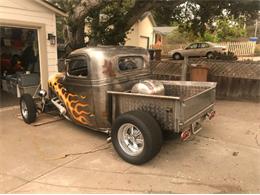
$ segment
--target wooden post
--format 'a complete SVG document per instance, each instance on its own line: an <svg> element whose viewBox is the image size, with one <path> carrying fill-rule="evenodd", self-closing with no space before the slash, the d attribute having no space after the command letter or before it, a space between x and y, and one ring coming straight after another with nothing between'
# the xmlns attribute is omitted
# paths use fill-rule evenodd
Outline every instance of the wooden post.
<svg viewBox="0 0 260 195"><path fill-rule="evenodd" d="M188 64L188 56L184 56L184 60L182 64L182 70L181 77L181 81L186 81L187 70Z"/></svg>

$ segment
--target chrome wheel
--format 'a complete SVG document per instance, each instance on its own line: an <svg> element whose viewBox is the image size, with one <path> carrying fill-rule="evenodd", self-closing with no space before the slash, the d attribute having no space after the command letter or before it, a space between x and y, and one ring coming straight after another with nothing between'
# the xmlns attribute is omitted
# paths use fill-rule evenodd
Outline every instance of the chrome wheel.
<svg viewBox="0 0 260 195"><path fill-rule="evenodd" d="M30 123L35 122L36 118L37 110L34 100L30 94L23 94L20 99L20 112L25 123L26 122L28 124L32 124Z"/></svg>
<svg viewBox="0 0 260 195"><path fill-rule="evenodd" d="M173 55L173 58L176 60L180 60L181 59L181 55L177 53Z"/></svg>
<svg viewBox="0 0 260 195"><path fill-rule="evenodd" d="M127 154L131 156L136 156L143 152L144 146L144 139L141 131L134 125L130 123L126 123L121 126L118 131L118 136L117 136L119 144L123 151Z"/></svg>
<svg viewBox="0 0 260 195"><path fill-rule="evenodd" d="M22 114L24 118L28 118L28 109L26 104L23 100L21 103L21 108Z"/></svg>
<svg viewBox="0 0 260 195"><path fill-rule="evenodd" d="M208 59L213 59L214 58L214 54L212 53L208 53L207 56Z"/></svg>

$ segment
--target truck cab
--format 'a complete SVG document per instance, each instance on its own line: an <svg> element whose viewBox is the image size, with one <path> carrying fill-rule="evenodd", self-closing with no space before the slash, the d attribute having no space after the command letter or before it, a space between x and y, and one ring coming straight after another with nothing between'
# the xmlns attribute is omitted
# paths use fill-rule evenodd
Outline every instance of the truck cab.
<svg viewBox="0 0 260 195"><path fill-rule="evenodd" d="M104 47L88 48L78 49L70 54L66 60L66 69L65 73L55 75L49 79L49 88L61 99L65 102L66 109L70 112L71 119L75 122L81 125L87 126L95 130L108 132L111 127L111 103L107 91L120 91L122 92L130 89L139 80L151 78L151 74L147 51L143 49L135 47ZM62 92L67 95L62 95Z"/></svg>

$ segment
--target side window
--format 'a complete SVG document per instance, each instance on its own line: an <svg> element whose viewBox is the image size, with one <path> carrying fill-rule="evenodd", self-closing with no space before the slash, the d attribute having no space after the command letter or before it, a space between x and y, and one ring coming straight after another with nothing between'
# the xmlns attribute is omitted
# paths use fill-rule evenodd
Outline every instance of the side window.
<svg viewBox="0 0 260 195"><path fill-rule="evenodd" d="M136 69L141 69L143 66L144 62L142 57L135 57L129 56L131 57L120 57L118 61L118 67L120 71L130 71Z"/></svg>
<svg viewBox="0 0 260 195"><path fill-rule="evenodd" d="M192 44L187 47L187 49L197 49L197 44L195 43L196 44Z"/></svg>
<svg viewBox="0 0 260 195"><path fill-rule="evenodd" d="M201 48L209 48L209 45L206 43L201 43Z"/></svg>
<svg viewBox="0 0 260 195"><path fill-rule="evenodd" d="M69 76L86 77L88 76L88 66L85 60L83 59L71 59L68 63L68 74Z"/></svg>

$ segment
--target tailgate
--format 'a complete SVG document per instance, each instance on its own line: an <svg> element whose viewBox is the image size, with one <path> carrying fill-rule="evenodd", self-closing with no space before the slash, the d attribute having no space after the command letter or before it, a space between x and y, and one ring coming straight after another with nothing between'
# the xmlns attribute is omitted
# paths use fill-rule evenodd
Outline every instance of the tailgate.
<svg viewBox="0 0 260 195"><path fill-rule="evenodd" d="M214 103L215 101L216 87L216 83L207 83L213 86L193 96L187 98L182 101L181 108L181 121L184 125L184 126L200 118L208 112L212 110L213 110Z"/></svg>

